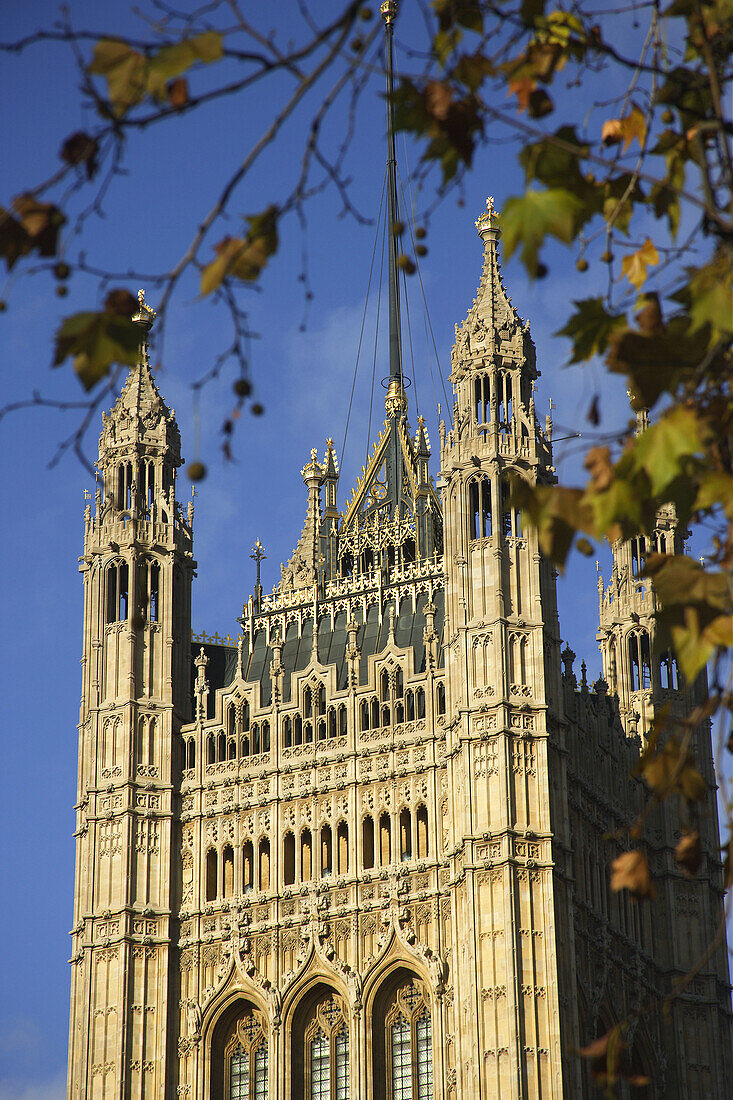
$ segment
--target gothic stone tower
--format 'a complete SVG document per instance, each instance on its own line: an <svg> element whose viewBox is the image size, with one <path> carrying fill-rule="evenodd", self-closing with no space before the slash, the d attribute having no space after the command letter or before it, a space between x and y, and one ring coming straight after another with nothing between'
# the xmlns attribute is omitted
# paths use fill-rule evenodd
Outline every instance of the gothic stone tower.
<svg viewBox="0 0 733 1100"><path fill-rule="evenodd" d="M572 931L567 859L566 783L561 736L559 636L553 568L540 556L535 529L523 527L521 513L509 504L510 475L541 482L554 481L550 443L536 419L532 393L537 374L534 345L500 281L497 229L490 202L477 227L485 248L481 283L466 321L456 329L451 378L455 394L454 426L443 442L441 479L445 524L446 618L444 632L449 723L446 732L446 763L449 799L442 809L449 822L449 860L455 923L463 932L454 952L456 1073L461 1095L562 1097L573 1093L574 1077L567 1046L575 1042ZM568 946L558 952L559 928Z"/></svg>
<svg viewBox="0 0 733 1100"><path fill-rule="evenodd" d="M303 532L272 593L257 585L243 607L237 640L191 636L192 516L184 519L174 497L179 434L149 372L144 336L151 317L141 305L141 356L101 434L96 515L86 510L85 611L69 1089L69 1100L591 1100L596 1090L573 1050L665 994L712 938L723 913L709 728L697 730L697 749L710 789L701 824L706 858L695 881L685 880L673 861L676 821L666 810L654 820L647 851L661 896L642 906L609 891L609 864L642 802L641 779L630 780L654 707L666 699L682 709L701 687L682 687L655 642L653 597L633 575L631 546L617 546L611 593L601 592L601 637L607 681L577 683L570 648L560 651L554 572L507 493L509 476L552 482L551 432L537 423L532 393L537 374L534 347L501 282L498 226L490 208L477 222L485 260L477 296L456 336L451 375L455 398L453 426L441 426L441 472L433 484L426 425L411 430L399 357L391 357L384 424L350 499L338 509L339 468L331 441L301 469L307 496ZM646 1095L666 1100L719 1100L732 1080L730 994L724 942L678 997L669 1022L645 1014L629 1036L631 1067L653 1078ZM654 538L682 538L665 510Z"/></svg>
<svg viewBox="0 0 733 1100"><path fill-rule="evenodd" d="M181 775L175 751L182 722L190 716L190 599L192 572L192 513L183 516L175 496L176 469L181 464L179 432L174 418L159 395L150 371L145 337L154 317L141 295L136 321L141 333L140 355L111 414L104 417L98 463L102 484L97 490L95 515L87 505L81 570L84 580L84 644L79 736L76 879L69 1058L69 1097L80 1100L168 1096L167 1080L178 1040L168 1008L174 996L179 974L171 945L175 940L176 901L180 891L179 838L174 824Z"/></svg>

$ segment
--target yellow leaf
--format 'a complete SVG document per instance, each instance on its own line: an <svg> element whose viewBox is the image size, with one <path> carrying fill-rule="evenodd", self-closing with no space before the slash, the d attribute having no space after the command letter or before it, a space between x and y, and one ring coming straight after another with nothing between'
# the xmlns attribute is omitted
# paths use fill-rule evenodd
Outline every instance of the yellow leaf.
<svg viewBox="0 0 733 1100"><path fill-rule="evenodd" d="M624 153L635 137L643 147L646 134L646 118L638 106L632 103L632 108L628 115L621 119L612 118L605 121L602 126L601 138L604 145L609 146L623 143Z"/></svg>
<svg viewBox="0 0 733 1100"><path fill-rule="evenodd" d="M646 857L642 851L635 849L621 854L612 862L611 888L615 893L626 888L637 900L646 897L652 899L656 897L656 889L652 881L648 864Z"/></svg>
<svg viewBox="0 0 733 1100"><path fill-rule="evenodd" d="M644 114L638 106L632 104L630 113L624 118L620 120L621 136L623 140L624 153L635 137L639 142L640 146L643 146L646 133L646 119Z"/></svg>
<svg viewBox="0 0 733 1100"><path fill-rule="evenodd" d="M109 97L115 115L120 117L131 107L142 101L147 91L148 65L144 55L132 49L122 41L102 38L96 43L92 60L88 67L88 72L106 77Z"/></svg>
<svg viewBox="0 0 733 1100"><path fill-rule="evenodd" d="M659 261L659 256L655 246L651 239L647 238L638 251L622 259L622 274L639 290L647 278L647 267L657 265Z"/></svg>

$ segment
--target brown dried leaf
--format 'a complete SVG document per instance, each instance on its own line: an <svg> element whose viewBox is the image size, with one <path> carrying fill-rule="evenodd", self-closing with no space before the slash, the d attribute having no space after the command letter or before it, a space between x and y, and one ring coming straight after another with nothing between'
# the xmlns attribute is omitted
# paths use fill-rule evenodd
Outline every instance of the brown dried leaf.
<svg viewBox="0 0 733 1100"><path fill-rule="evenodd" d="M97 139L82 131L77 131L69 136L64 142L59 153L60 158L66 163L73 166L84 165L88 181L92 179L96 173L98 166L97 156L98 158L99 147Z"/></svg>
<svg viewBox="0 0 733 1100"><path fill-rule="evenodd" d="M536 119L542 118L550 113L554 110L554 104L552 99L544 89L540 88L536 88L531 91L528 100L528 113L531 118Z"/></svg>
<svg viewBox="0 0 733 1100"><path fill-rule="evenodd" d="M428 114L442 122L446 120L453 96L450 86L444 82L433 80L427 83L425 87L424 102Z"/></svg>
<svg viewBox="0 0 733 1100"><path fill-rule="evenodd" d="M658 295L654 293L647 293L644 297L644 304L635 316L639 330L646 335L650 336L659 335L663 332L664 328L661 308Z"/></svg>
<svg viewBox="0 0 733 1100"><path fill-rule="evenodd" d="M535 81L527 77L522 77L508 81L508 94L516 94L518 102L518 107L520 112L525 111L528 107L531 94L536 86Z"/></svg>
<svg viewBox="0 0 733 1100"><path fill-rule="evenodd" d="M681 836L675 850L675 860L688 878L694 878L702 863L703 854L699 832L695 830Z"/></svg>
<svg viewBox="0 0 733 1100"><path fill-rule="evenodd" d="M584 466L591 476L593 487L596 492L601 492L609 488L614 479L614 469L610 457L610 450L608 446L599 446L591 448L587 453L584 462Z"/></svg>
<svg viewBox="0 0 733 1100"><path fill-rule="evenodd" d="M121 316L130 317L138 310L138 299L125 288L115 288L108 293L104 303L104 312Z"/></svg>
<svg viewBox="0 0 733 1100"><path fill-rule="evenodd" d="M64 214L55 204L40 202L30 193L24 193L13 199L13 205L25 230L41 256L51 256L56 254L58 234L66 219Z"/></svg>
<svg viewBox="0 0 733 1100"><path fill-rule="evenodd" d="M605 121L602 126L601 134L601 138L604 145L609 146L622 143L623 137L621 120L613 118Z"/></svg>
<svg viewBox="0 0 733 1100"><path fill-rule="evenodd" d="M608 1046L611 1033L610 1032L594 1040L586 1046L578 1049L578 1052L581 1056L593 1059L603 1057L606 1053Z"/></svg>
<svg viewBox="0 0 733 1100"><path fill-rule="evenodd" d="M10 271L20 256L25 255L32 250L33 243L29 235L19 221L7 210L0 206L0 254L4 257L8 271Z"/></svg>
<svg viewBox="0 0 733 1100"><path fill-rule="evenodd" d="M632 896L638 900L645 898L654 899L657 895L656 888L651 878L648 862L644 853L637 848L620 854L612 863L611 886L612 891L618 892L623 889L628 889Z"/></svg>
<svg viewBox="0 0 733 1100"><path fill-rule="evenodd" d="M181 108L186 105L189 99L189 95L188 82L185 77L178 77L167 84L166 89L169 103L174 108Z"/></svg>

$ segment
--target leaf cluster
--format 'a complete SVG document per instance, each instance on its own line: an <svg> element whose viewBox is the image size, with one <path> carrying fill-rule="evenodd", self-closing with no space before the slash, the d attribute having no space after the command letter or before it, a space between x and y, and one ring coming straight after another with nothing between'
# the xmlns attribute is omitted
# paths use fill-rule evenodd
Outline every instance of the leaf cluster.
<svg viewBox="0 0 733 1100"><path fill-rule="evenodd" d="M187 98L186 86L176 79L197 63L209 63L220 60L223 55L223 37L218 31L205 31L146 54L115 38L102 38L96 44L91 62L87 68L88 73L106 79L108 100L112 116L120 117L148 97L159 102L170 98L173 106L183 106Z"/></svg>

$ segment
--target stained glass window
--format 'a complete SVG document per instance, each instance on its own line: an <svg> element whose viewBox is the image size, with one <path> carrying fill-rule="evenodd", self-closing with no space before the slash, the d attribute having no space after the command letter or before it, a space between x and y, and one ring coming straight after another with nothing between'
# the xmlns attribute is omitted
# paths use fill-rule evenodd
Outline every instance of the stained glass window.
<svg viewBox="0 0 733 1100"><path fill-rule="evenodd" d="M307 1056L306 1079L310 1090L307 1094L307 1100L350 1100L350 1083L348 1018L345 1007L338 996L332 994L315 1005L305 1031L306 1052Z"/></svg>
<svg viewBox="0 0 733 1100"><path fill-rule="evenodd" d="M386 1028L387 1066L389 1077L387 1095L393 1100L433 1100L433 1074L430 1006L428 997L421 983L411 977L396 988L385 1018Z"/></svg>
<svg viewBox="0 0 733 1100"><path fill-rule="evenodd" d="M255 1010L249 1007L235 1022L225 1049L226 1076L225 1100L268 1100L268 1059L267 1040L261 1015Z"/></svg>
<svg viewBox="0 0 733 1100"><path fill-rule="evenodd" d="M392 1092L393 1100L412 1100L411 1042L410 1024L401 1014L391 1028Z"/></svg>
<svg viewBox="0 0 733 1100"><path fill-rule="evenodd" d="M311 1100L330 1100L330 1045L328 1039L323 1031L319 1029L316 1035L311 1041L310 1047L311 1067Z"/></svg>

